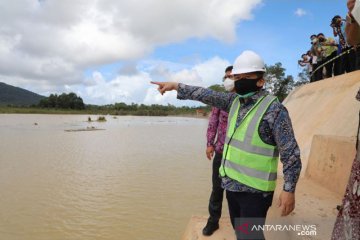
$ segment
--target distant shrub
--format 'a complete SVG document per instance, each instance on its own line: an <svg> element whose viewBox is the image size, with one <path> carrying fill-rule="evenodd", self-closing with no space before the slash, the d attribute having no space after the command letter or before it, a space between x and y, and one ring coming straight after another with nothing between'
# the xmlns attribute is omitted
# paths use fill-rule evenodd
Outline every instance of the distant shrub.
<svg viewBox="0 0 360 240"><path fill-rule="evenodd" d="M45 98L41 99L38 105L39 107L44 108L48 108L67 109L74 109L81 110L85 109L85 105L83 102L82 98L73 93L65 94L67 93L63 93L60 95L54 94L50 94L50 96Z"/></svg>

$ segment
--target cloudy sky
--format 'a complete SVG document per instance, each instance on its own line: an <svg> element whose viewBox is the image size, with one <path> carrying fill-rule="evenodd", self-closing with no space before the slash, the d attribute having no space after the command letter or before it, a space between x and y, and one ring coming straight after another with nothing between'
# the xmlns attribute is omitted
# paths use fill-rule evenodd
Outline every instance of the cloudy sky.
<svg viewBox="0 0 360 240"><path fill-rule="evenodd" d="M309 35L322 32L331 37L333 32L329 26L331 18L335 15L346 15L346 1L330 0L206 0L65 0L0 0L0 82L24 88L46 96L51 93L74 92L81 96L87 104L108 104L118 102L132 103L189 105L189 102L176 100L176 93L168 93L162 96L156 91L156 87L150 84L150 80L169 81L177 81L205 87L221 82L225 67L232 64L235 58L243 51L247 49L253 50L261 54L267 64L282 63L291 75L296 76L301 69L296 65L300 55L309 48Z"/></svg>

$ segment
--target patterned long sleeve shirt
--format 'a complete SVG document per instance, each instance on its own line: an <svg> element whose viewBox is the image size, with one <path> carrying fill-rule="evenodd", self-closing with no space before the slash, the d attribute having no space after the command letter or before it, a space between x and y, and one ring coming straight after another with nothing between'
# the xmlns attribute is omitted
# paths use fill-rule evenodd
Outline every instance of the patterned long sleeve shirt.
<svg viewBox="0 0 360 240"><path fill-rule="evenodd" d="M209 122L207 132L207 146L213 146L216 152L221 154L223 151L224 144L226 135L227 125L228 113L218 108L214 107L213 106L212 111L209 120Z"/></svg>
<svg viewBox="0 0 360 240"><path fill-rule="evenodd" d="M302 166L300 156L300 151L295 138L291 122L287 109L278 101L274 101L269 107L265 113L259 127L259 135L264 142L278 147L280 155L280 160L283 165L284 183L283 190L289 192L295 192L296 185L299 177ZM191 86L179 83L177 99L184 99L196 100L223 110L229 112L232 103L236 97L236 93L226 93L218 92L200 87ZM246 115L246 114L261 96L268 95L267 91L261 90L245 101L242 100L237 118L237 126ZM225 176L222 180L222 187L229 191L240 192L263 192L261 191L247 186Z"/></svg>

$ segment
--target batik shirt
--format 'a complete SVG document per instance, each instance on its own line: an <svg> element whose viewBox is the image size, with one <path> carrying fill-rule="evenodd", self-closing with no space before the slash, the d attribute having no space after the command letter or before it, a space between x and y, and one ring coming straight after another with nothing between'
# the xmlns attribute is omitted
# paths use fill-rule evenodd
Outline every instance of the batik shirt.
<svg viewBox="0 0 360 240"><path fill-rule="evenodd" d="M216 152L221 154L223 151L224 144L226 135L227 124L228 114L227 112L222 110L215 107L213 107L212 110L209 120L209 122L207 132L207 147L213 146L215 151Z"/></svg>

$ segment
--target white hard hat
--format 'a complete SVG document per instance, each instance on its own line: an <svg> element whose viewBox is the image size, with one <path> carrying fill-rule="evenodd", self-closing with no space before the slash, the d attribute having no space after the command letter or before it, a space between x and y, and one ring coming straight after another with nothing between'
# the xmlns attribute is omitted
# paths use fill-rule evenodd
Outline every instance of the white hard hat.
<svg viewBox="0 0 360 240"><path fill-rule="evenodd" d="M232 75L233 74L238 74L254 72L266 72L264 61L262 59L259 55L252 51L247 50L243 52L236 59L233 65Z"/></svg>

